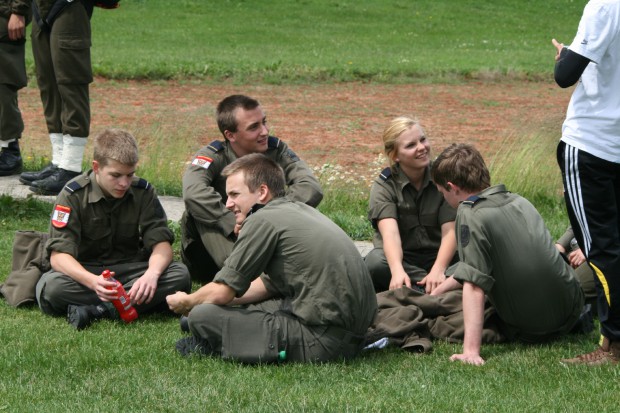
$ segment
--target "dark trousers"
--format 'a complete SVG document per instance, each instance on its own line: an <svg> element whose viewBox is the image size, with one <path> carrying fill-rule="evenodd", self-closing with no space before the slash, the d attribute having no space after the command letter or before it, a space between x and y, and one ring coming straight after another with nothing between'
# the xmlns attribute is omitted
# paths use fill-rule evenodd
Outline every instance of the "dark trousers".
<svg viewBox="0 0 620 413"><path fill-rule="evenodd" d="M275 299L243 307L234 307L203 304L194 307L189 315L189 326L193 334L208 341L214 353L224 358L251 364L256 363L268 363L277 361L279 353L285 351L285 361L302 362L323 362L354 357L361 349L363 337L334 326L320 325L314 326L306 324L286 310L288 306L285 300Z"/></svg>
<svg viewBox="0 0 620 413"><path fill-rule="evenodd" d="M7 27L8 23L8 19L4 16L0 16L0 141L7 141L15 139L19 139L24 129L23 120L18 105L18 90L25 86L27 82L25 63L25 40L13 41L9 40Z"/></svg>
<svg viewBox="0 0 620 413"><path fill-rule="evenodd" d="M39 306L44 313L52 315L66 315L68 305L99 305L101 301L95 292L62 273L52 270L42 275L36 286L36 296ZM155 294L152 301L135 307L139 314L155 311L168 310L165 297L178 291L191 292L191 283L187 269L182 263L172 262L164 273L160 276ZM90 266L84 266L88 270L96 274L101 274L106 268L116 273L115 277L124 287L128 293L134 283L143 275L148 267L148 262L136 262L132 263L96 267Z"/></svg>
<svg viewBox="0 0 620 413"><path fill-rule="evenodd" d="M49 133L62 133L77 137L88 137L90 130L90 117L89 84L93 81L90 55L91 39L90 19L82 2L77 1L64 9L54 22L51 31L42 30L34 20L32 27L32 48L38 83L46 121Z"/></svg>
<svg viewBox="0 0 620 413"><path fill-rule="evenodd" d="M211 282L215 275L223 266L224 262L231 252L235 241L227 237L222 234L219 229L207 226L196 221L188 212L183 214L181 221L181 231L182 235L181 244L181 256L190 273L192 280L204 284Z"/></svg>
<svg viewBox="0 0 620 413"><path fill-rule="evenodd" d="M601 324L601 334L613 341L620 341L620 165L604 160L566 144L560 141L557 151L557 159L562 175L569 218L576 238L595 274L598 313Z"/></svg>

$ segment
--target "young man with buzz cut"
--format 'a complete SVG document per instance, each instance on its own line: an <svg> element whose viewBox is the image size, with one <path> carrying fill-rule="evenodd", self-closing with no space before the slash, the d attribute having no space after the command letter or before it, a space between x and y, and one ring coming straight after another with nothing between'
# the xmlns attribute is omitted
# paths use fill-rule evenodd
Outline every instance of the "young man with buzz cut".
<svg viewBox="0 0 620 413"><path fill-rule="evenodd" d="M481 155L473 146L465 144L453 144L443 151L432 164L432 179L448 203L457 209L456 224L457 244L460 261L445 272L450 277L434 291L433 296L455 288L463 288L463 310L465 333L462 353L453 355L450 359L476 365L485 364L480 354L484 314L485 294L496 309L501 331L508 339L531 343L540 342L570 332L578 323L584 304L584 295L571 267L560 255L540 215L532 204L523 197L509 192L502 184L490 186L490 175Z"/></svg>
<svg viewBox="0 0 620 413"><path fill-rule="evenodd" d="M216 272L222 267L238 235L239 227L235 224L234 214L226 208L227 196L225 190L226 179L222 176L222 170L229 164L238 158L251 153L261 153L273 160L284 169L287 198L315 207L319 204L323 196L321 186L306 163L299 158L283 141L269 134L265 112L257 100L244 95L232 95L223 99L218 105L216 110L218 127L224 137L224 141L217 140L199 150L188 167L183 177L183 197L186 209L181 220L182 244L181 256L184 262L188 267L193 280L205 283L211 280Z"/></svg>
<svg viewBox="0 0 620 413"><path fill-rule="evenodd" d="M361 351L365 332L375 316L377 304L372 281L361 256L352 241L338 226L311 206L285 198L285 174L277 162L262 154L248 154L234 161L221 172L226 179L226 206L234 218L239 235L228 258L213 280L192 294L180 292L166 298L170 308L178 314L189 314L188 323L192 335L177 341L177 349L183 356L195 353L215 356L247 363L266 363L278 361L319 362L352 358Z"/></svg>

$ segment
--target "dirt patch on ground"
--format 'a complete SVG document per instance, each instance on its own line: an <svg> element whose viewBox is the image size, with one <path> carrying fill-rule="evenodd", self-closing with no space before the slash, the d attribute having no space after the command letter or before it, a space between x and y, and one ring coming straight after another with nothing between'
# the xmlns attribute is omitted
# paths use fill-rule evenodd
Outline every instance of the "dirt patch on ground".
<svg viewBox="0 0 620 413"><path fill-rule="evenodd" d="M554 83L517 81L505 82L471 82L460 84L405 84L393 85L356 83L308 85L217 85L186 82L120 82L97 79L91 87L92 115L91 135L106 127L120 127L132 130L151 130L155 127L165 133L175 134L180 130L189 135L193 148L170 148L171 151L184 150L189 158L198 147L220 137L214 119L214 108L219 100L228 94L243 93L257 98L266 110L271 133L283 139L312 166L335 163L355 172L365 171L381 152L381 133L391 118L404 114L416 116L427 130L435 155L451 142L469 142L478 146L483 153L491 151L495 142L530 135L538 129L557 131L558 137L570 93L557 87ZM22 146L27 154L48 155L49 145L38 90L31 86L20 91L20 104L26 124ZM141 136L141 145L149 138Z"/></svg>

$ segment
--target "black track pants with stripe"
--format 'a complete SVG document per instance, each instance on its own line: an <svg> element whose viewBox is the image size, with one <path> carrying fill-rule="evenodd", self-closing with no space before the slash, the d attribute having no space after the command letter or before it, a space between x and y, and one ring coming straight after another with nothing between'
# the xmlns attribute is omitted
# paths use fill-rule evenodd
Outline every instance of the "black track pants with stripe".
<svg viewBox="0 0 620 413"><path fill-rule="evenodd" d="M613 341L620 340L620 164L607 161L580 150L560 141L557 150L557 159L562 175L569 218L577 240L594 271L598 302L598 312L601 323L601 334Z"/></svg>

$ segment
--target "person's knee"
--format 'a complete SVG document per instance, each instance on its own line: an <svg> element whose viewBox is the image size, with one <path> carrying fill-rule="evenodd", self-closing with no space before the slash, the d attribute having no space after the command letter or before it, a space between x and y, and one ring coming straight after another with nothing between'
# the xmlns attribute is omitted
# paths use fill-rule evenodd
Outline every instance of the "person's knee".
<svg viewBox="0 0 620 413"><path fill-rule="evenodd" d="M192 324L195 323L202 322L206 320L212 320L218 316L221 311L221 307L217 305L213 304L200 304L192 309L188 315L188 320L191 329Z"/></svg>
<svg viewBox="0 0 620 413"><path fill-rule="evenodd" d="M171 277L173 280L175 291L182 291L188 293L191 291L191 283L190 274L188 269L186 265L182 263L174 261L169 266L167 271L167 275Z"/></svg>
<svg viewBox="0 0 620 413"><path fill-rule="evenodd" d="M54 277L49 277L46 279L41 279L36 287L36 296L39 307L43 313L50 315L63 315L63 312L54 304L60 301L63 289L58 283L54 282Z"/></svg>
<svg viewBox="0 0 620 413"><path fill-rule="evenodd" d="M374 249L363 259L371 276L374 285L377 292L385 290L389 287L389 283L391 278L391 274L384 256L381 251Z"/></svg>

